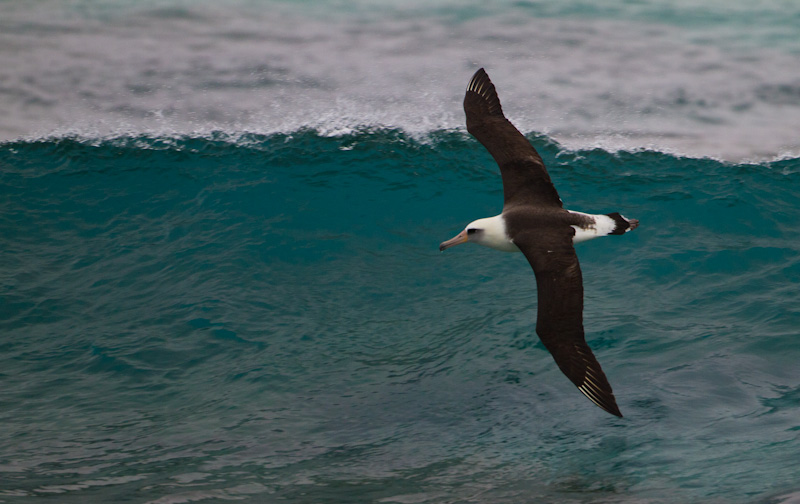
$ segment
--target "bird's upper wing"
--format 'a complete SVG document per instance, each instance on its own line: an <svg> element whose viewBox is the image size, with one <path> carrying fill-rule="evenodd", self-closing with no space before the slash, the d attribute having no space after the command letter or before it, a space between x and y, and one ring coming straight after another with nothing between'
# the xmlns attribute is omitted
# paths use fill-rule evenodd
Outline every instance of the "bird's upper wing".
<svg viewBox="0 0 800 504"><path fill-rule="evenodd" d="M514 242L527 258L534 271L537 283L538 297L537 333L563 373L576 385L583 394L599 407L612 414L621 417L612 389L599 364L585 340L582 321L583 303L583 291L581 270L572 242L571 228L562 230L548 229L535 235L530 232L521 233L514 237Z"/></svg>
<svg viewBox="0 0 800 504"><path fill-rule="evenodd" d="M464 107L466 115L467 130L480 141L493 157L499 166L503 182L505 207L510 207L520 204L533 204L539 206L553 206L562 207L562 203L540 156L527 139L505 118L494 86L482 67L474 75L468 85L464 100Z"/></svg>

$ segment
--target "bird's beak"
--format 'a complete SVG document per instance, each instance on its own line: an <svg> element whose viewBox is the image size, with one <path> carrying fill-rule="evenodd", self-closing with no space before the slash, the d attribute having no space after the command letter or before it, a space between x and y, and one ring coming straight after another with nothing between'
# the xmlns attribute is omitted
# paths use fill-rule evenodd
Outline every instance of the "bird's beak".
<svg viewBox="0 0 800 504"><path fill-rule="evenodd" d="M466 229L451 239L441 243L439 248L441 252L442 251L447 250L446 249L459 244L466 243L468 240L468 235Z"/></svg>

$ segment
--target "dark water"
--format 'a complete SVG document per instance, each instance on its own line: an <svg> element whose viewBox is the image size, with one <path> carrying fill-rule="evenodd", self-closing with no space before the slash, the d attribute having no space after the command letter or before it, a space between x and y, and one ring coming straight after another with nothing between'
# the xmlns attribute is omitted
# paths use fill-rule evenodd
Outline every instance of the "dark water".
<svg viewBox="0 0 800 504"><path fill-rule="evenodd" d="M420 140L397 130L366 130L331 138L307 130L288 134L191 137L64 138L9 142L0 146L0 347L2 354L0 409L0 500L17 503L47 498L60 502L407 502L791 502L797 499L800 395L797 332L800 322L799 159L741 165L651 152L568 151L544 136L533 136L567 207L594 212L621 211L642 221L636 232L578 245L586 285L586 335L613 385L625 419L616 419L590 404L561 374L533 332L536 298L534 279L524 258L471 246L441 254L436 247L474 218L496 214L502 199L499 177L483 148L463 132L437 131Z"/></svg>

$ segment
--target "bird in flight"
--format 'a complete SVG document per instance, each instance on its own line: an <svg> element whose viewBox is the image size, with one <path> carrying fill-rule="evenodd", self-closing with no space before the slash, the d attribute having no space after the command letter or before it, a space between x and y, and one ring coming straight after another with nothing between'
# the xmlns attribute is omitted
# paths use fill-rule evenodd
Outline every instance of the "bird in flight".
<svg viewBox="0 0 800 504"><path fill-rule="evenodd" d="M477 71L469 82L464 100L467 129L490 153L500 168L504 193L504 207L499 215L473 221L458 235L440 244L441 251L456 245L469 242L508 252L522 252L532 267L536 278L538 297L536 332L560 369L590 401L609 413L622 417L610 385L600 365L585 340L583 325L583 286L581 272L574 244L601 236L623 234L636 228L639 222L616 213L604 214L589 214L565 209L540 156L532 145L505 117L494 85L482 67Z"/></svg>

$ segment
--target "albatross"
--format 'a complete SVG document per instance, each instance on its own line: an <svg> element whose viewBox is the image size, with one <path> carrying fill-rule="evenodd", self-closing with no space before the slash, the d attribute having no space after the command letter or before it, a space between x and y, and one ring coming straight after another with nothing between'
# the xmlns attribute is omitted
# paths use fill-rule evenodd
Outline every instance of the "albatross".
<svg viewBox="0 0 800 504"><path fill-rule="evenodd" d="M505 202L501 214L472 221L458 235L440 244L440 252L462 243L474 243L507 252L522 252L530 264L535 274L538 296L536 332L560 369L587 398L608 413L622 417L610 385L600 365L585 340L583 324L583 289L581 272L574 244L605 235L621 235L636 228L639 222L616 213L604 214L589 214L565 209L540 156L532 145L504 116L496 90L485 70L481 67L469 82L464 100L467 129L488 151L500 167Z"/></svg>

